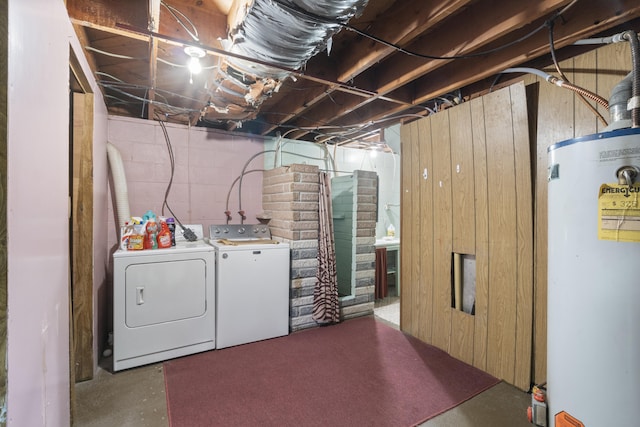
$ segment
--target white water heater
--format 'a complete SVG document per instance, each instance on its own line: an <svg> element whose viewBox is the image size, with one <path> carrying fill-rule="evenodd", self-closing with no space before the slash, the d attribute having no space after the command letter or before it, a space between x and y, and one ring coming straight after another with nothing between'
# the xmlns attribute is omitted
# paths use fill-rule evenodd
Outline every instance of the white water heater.
<svg viewBox="0 0 640 427"><path fill-rule="evenodd" d="M564 141L549 148L548 261L548 326L547 397L549 422L552 427L605 427L609 426L626 427L640 426L640 128L627 128Z"/></svg>

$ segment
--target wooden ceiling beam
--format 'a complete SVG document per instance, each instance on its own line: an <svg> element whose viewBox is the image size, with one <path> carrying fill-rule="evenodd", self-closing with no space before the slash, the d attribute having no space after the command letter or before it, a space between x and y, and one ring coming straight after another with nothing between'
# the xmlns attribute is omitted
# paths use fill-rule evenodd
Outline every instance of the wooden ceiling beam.
<svg viewBox="0 0 640 427"><path fill-rule="evenodd" d="M369 104L376 101L387 101L381 97L374 97L364 100L353 97L346 97L338 93L334 93L327 96L312 109L307 110L304 115L297 116L296 119L288 122L288 126L317 126L335 123L345 116L349 115L355 110L365 108ZM393 111L402 111L412 107L412 101L413 91L409 84L397 90L394 94L394 99L405 100L404 104L395 103ZM309 124L312 119L314 124Z"/></svg>
<svg viewBox="0 0 640 427"><path fill-rule="evenodd" d="M450 0L443 2L415 2L399 4L386 11L383 18L375 20L370 28L366 28L366 32L388 42L402 46L406 45L421 34L459 11L472 0ZM339 62L338 80L345 82L350 80L396 51L392 48L364 37L359 37L341 52L337 52L342 56L343 60ZM365 53L362 55L351 55L353 51Z"/></svg>
<svg viewBox="0 0 640 427"><path fill-rule="evenodd" d="M123 0L67 0L67 8L70 19L75 24L141 40L147 40L148 36L137 32L127 31L122 27L143 28L148 29L150 24L148 20L148 7L146 2ZM203 45L219 46L219 38L226 38L226 16L220 12L215 3L207 2L186 3L178 0L174 0L169 3L187 17L188 21L179 16L187 28L191 28L191 23L197 29L199 41ZM192 40L180 23L176 20L166 7L158 8L159 17L153 32L169 33L174 37Z"/></svg>
<svg viewBox="0 0 640 427"><path fill-rule="evenodd" d="M115 28L117 23L123 23L134 26L140 26L147 27L147 2L124 0L67 0L66 4L69 17L74 23L94 28Z"/></svg>
<svg viewBox="0 0 640 427"><path fill-rule="evenodd" d="M549 49L548 42L548 33L537 35L525 41L520 45L495 53L489 58L480 58L474 59L464 67L456 67L452 63L416 81L416 102L420 103L446 92L469 85L490 76L495 75L506 69L523 63L547 53ZM595 34L640 16L640 4L635 0L622 0L616 5L606 2L592 2L568 11L562 24L556 25L554 30L555 40L554 44L557 49L571 44L583 38L588 38Z"/></svg>
<svg viewBox="0 0 640 427"><path fill-rule="evenodd" d="M455 27L447 31L437 31L421 38L408 46L407 50L415 52L424 52L434 56L446 57L477 52L515 29L528 27L530 31L540 24L535 21L549 17L556 11L567 4L569 0L545 0L537 2L502 2L493 9L483 2L475 4L456 16ZM356 85L366 85L375 74L377 83L375 90L382 94L388 93L454 60L450 59L445 60L429 59L398 53L379 66L374 67L356 78ZM574 8L580 7L578 3Z"/></svg>
<svg viewBox="0 0 640 427"><path fill-rule="evenodd" d="M74 25L74 29L78 38L80 45L84 50L84 47L89 45L89 43L86 32L84 26ZM95 73L95 71L99 70L98 66L97 66L95 58L93 54L83 50L83 53L89 65L91 70Z"/></svg>
<svg viewBox="0 0 640 427"><path fill-rule="evenodd" d="M450 64L414 82L416 89L416 104L420 104L498 73L507 68L524 63L531 59L544 53L548 50L548 35L544 33L533 37L521 45L515 46L496 53L490 57L494 59L489 63L485 57L474 59L463 68L455 64ZM623 0L623 4L617 10L612 10L610 5L600 3L596 5L592 4L567 16L564 24L555 28L555 44L558 49L571 44L580 39L590 37L607 29L631 20L640 16L640 6L632 0ZM412 112L421 115L420 111L404 108L399 105L388 105L384 108L377 108L376 112L367 104L367 114L371 114L370 120L375 121ZM355 110L352 116L344 116L333 124L341 124L348 125L357 112L361 116L366 113ZM394 123L389 121L387 125Z"/></svg>
<svg viewBox="0 0 640 427"><path fill-rule="evenodd" d="M510 2L501 5L498 9L476 6L470 7L456 15L456 29L446 33L438 32L433 36L436 40L428 44L433 45L434 55L447 56L475 50L507 33L511 27L522 27L531 22L534 17L547 16L558 8L567 4L570 0L545 0L540 2L529 2L525 7L519 2ZM356 78L356 85L379 95L385 95L409 83L415 79L451 60L429 60L401 54L396 54ZM312 118L319 122L323 122L329 117L323 112L319 112L320 116L316 116L294 98L284 99L283 111L295 111L299 115ZM421 38L409 45L408 49L414 51L424 50L425 41ZM449 16L453 13L452 9L444 7L441 16ZM329 95L325 93L315 93L318 99ZM477 31L481 33L481 37L475 37L470 34ZM349 105L347 113L352 109L359 108L355 105ZM274 128L265 128L265 133L271 132ZM368 104L369 100L362 100L362 105ZM402 111L403 107L398 106L393 109ZM336 114L333 118L338 118L345 114ZM343 61L334 59L338 64ZM344 49L352 53L353 49ZM347 55L357 57L359 55Z"/></svg>
<svg viewBox="0 0 640 427"><path fill-rule="evenodd" d="M415 90L414 105L422 103L467 85L512 66L544 54L548 51L548 35L546 31L542 31L528 39L502 51L494 53L488 56L475 59L465 59L464 66L460 66L460 62L448 60L425 76L414 80ZM638 6L629 4L631 0L626 0L627 5L615 9L610 5L597 2L591 3L586 7L569 9L565 14L566 23L556 28L558 46L565 45L587 35L602 31L605 25L609 27L634 17ZM400 105L390 105L388 111L379 113L370 119L374 120L403 113L407 108ZM395 79L393 84L384 84L378 88L380 94L386 94L390 91L406 86L409 81ZM327 115L305 111L304 117L326 123ZM365 101L359 106L349 105L344 111L356 111L360 108L369 108L370 101ZM340 123L345 114L338 114L334 112L332 117L337 118L327 123ZM417 64L405 65L409 76ZM519 32L525 34L530 30L524 26ZM599 26L593 26L592 22L599 22ZM427 61L432 64L437 61Z"/></svg>
<svg viewBox="0 0 640 427"><path fill-rule="evenodd" d="M405 45L429 28L436 25L468 4L471 0L451 0L446 2L433 4L414 3L398 5L384 11L385 19L377 19L371 28L366 31L394 44ZM347 82L371 66L395 52L393 48L373 41L367 38L359 37L339 51L334 52L334 57L341 58L339 62L339 69L336 79L342 82ZM278 107L284 111L292 111L285 121L292 119L324 99L334 92L335 88L327 89L318 89L306 94L305 99L282 97L283 104ZM307 69L310 74L318 74L327 68L323 60L319 66L317 61L311 61ZM274 130L276 126L268 126L264 125L261 134L269 133ZM351 55L355 52L366 52L363 56Z"/></svg>
<svg viewBox="0 0 640 427"><path fill-rule="evenodd" d="M137 33L133 33L130 31L115 27L100 25L92 22L76 19L71 17L70 20L74 26L81 26L86 28L93 29L116 35L134 39L147 42L149 40L149 36L143 34Z"/></svg>
<svg viewBox="0 0 640 427"><path fill-rule="evenodd" d="M207 46L221 47L220 40L227 38L227 16L221 12L215 4L210 2L177 0L169 0L166 5L174 8L188 18L188 22L178 14L177 15L189 32L180 23L172 14L168 8L164 5L160 10L160 25L154 32L170 35L173 37L187 40ZM189 33L194 33L194 27L197 34L197 41Z"/></svg>

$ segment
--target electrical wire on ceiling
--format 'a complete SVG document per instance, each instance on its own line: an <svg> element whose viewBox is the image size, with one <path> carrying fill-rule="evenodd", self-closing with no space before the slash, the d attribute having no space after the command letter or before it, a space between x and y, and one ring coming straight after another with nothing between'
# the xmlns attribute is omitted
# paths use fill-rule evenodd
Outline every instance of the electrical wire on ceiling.
<svg viewBox="0 0 640 427"><path fill-rule="evenodd" d="M467 54L444 56L430 55L411 51L358 29L347 23L354 16L358 16L369 0L338 1L334 0L277 0L255 1L251 4L254 13L249 13L234 31L228 47L230 51L261 60L263 55L265 62L283 64L286 68L297 69L303 68L308 59L323 49L331 50L330 37L341 29L347 29L405 54L425 59L448 60L470 58L488 55L522 42L548 27L552 57L559 73L563 76L556 59L553 37L553 22L579 1L574 0L553 14L547 21L523 36L506 44L484 51ZM225 69L215 65L208 69L216 69L222 78L215 81L209 92L212 98L200 109L188 108L172 105L165 96L163 101L150 100L130 92L135 89L148 91L152 88L139 85L128 86L121 80L107 74L103 74L124 85L120 86L110 82L98 83L117 94L143 103L143 112L147 103L163 107L167 116L185 114L200 113L200 122L221 124L231 122L233 118L212 121L203 114L211 107L219 114L228 114L232 106L244 109L245 117L238 119L237 126L242 127L242 121L250 117L254 121L290 129L285 134L298 130L313 133L315 141L349 141L354 136L372 127L388 121L411 117L422 118L425 114L406 114L363 123L339 126L289 126L254 118L260 104L245 106L217 100L214 93L221 93L242 99L251 88L246 79L248 74L230 67ZM179 10L162 0L161 4L194 41L199 42L198 30L193 22ZM458 104L444 95L414 107L424 109L426 114L434 114L444 107ZM118 58L134 60L149 60L104 51L91 47L84 47L93 52ZM173 92L164 91L167 95L199 103L203 100L185 97ZM158 57L159 62L175 67L187 67ZM260 64L252 63L247 70L260 74ZM230 64L243 63L242 69L246 69L247 64L241 60L227 59ZM224 81L233 81L239 89L223 86ZM590 103L584 100L605 124L604 119ZM117 97L109 95L120 103L133 103ZM264 37L265 33L277 35L276 41L271 37ZM307 37L316 40L311 44L306 44ZM275 75L279 78L284 71L280 68ZM563 77L566 86L570 85L569 80ZM157 88L153 89L156 94L162 91ZM275 19L263 19L274 15ZM262 114L279 114L272 112L266 112ZM293 90L307 90L294 87ZM329 94L329 100L336 102Z"/></svg>
<svg viewBox="0 0 640 427"><path fill-rule="evenodd" d="M174 97L196 102L201 102L201 100L170 91L145 85L136 84L123 82L123 81L119 79L115 82L100 80L96 82L103 87L121 92L122 93L145 102L159 103L157 101L153 101L146 98L142 98L124 91L125 89L134 90L142 90L146 91L150 90L154 90L156 96L160 96L162 98L168 103L168 97Z"/></svg>
<svg viewBox="0 0 640 427"><path fill-rule="evenodd" d="M181 11L165 2L166 1L161 0L160 4L165 7L177 22L187 33L194 41L199 41L198 30L194 23L184 14ZM184 20L191 26L191 30L185 25Z"/></svg>
<svg viewBox="0 0 640 427"><path fill-rule="evenodd" d="M118 54L110 52L95 48L91 46L84 46L85 50L86 50L97 53L103 55L121 59L134 60L148 61L150 59L147 57L135 57L127 55Z"/></svg>
<svg viewBox="0 0 640 427"><path fill-rule="evenodd" d="M343 134L348 135L359 132L369 127L383 123L387 121L405 118L422 118L426 116L418 114L412 114L407 114L397 115L376 120L353 124L345 125L328 125L306 126L296 126L283 124L278 126L285 128L290 128L281 136L284 137L291 132L298 131L318 131L328 129L338 129L334 132L328 132L318 133L322 136L339 135ZM274 123L270 123L263 121L264 124L278 125Z"/></svg>
<svg viewBox="0 0 640 427"><path fill-rule="evenodd" d="M156 101L149 100L148 98L135 95L112 85L97 83L106 89L110 90L125 96L139 101L143 103L147 103L151 104L165 108L172 113L199 113L200 110L182 107L178 107L170 104L166 102Z"/></svg>
<svg viewBox="0 0 640 427"><path fill-rule="evenodd" d="M123 59L132 60L149 61L149 57L136 57L125 55L118 54L106 51L89 46L85 46L84 48L89 51L103 55L116 58ZM162 63L169 65L173 67L182 68L188 68L188 64L177 64L157 56L156 60ZM209 70L213 69L218 68L218 65L212 65L210 66L202 66L202 70Z"/></svg>
<svg viewBox="0 0 640 427"><path fill-rule="evenodd" d="M114 80L115 81L122 83L127 83L122 80L110 74L104 72L98 71L96 71L95 74L97 76L103 76Z"/></svg>
<svg viewBox="0 0 640 427"><path fill-rule="evenodd" d="M116 102L111 102L108 104L112 106L117 105L138 105L142 103L140 102L132 101L128 101L120 98L113 95L108 94L104 94L104 98L112 99Z"/></svg>
<svg viewBox="0 0 640 427"><path fill-rule="evenodd" d="M161 89L140 85L129 84L110 75L117 83L100 81L102 87L120 96L116 97L119 103L127 103L122 97L128 98L142 103L143 113L147 104L153 104L161 108L164 113L176 115L183 114L200 113L200 119L206 121L205 115L208 108L214 109L217 114L230 114L230 108L235 106L236 118L240 112L243 117L237 124L240 128L243 120L256 114L261 101L254 104L253 94L250 103L247 97L252 90L255 80L246 80L246 76L233 69L214 66L221 77L213 82L210 100L199 110L172 105L165 96L161 100L149 99L147 95L152 89L155 97L160 95ZM296 9L305 10L313 16L321 16L325 19L332 18L336 23L322 26L297 11L288 14L284 19L291 25L287 26L289 35L282 35L281 26L271 27L273 34L277 33L285 49L293 49L295 61L303 61L296 65L287 64L298 68L311 56L327 46L323 43L340 29L340 25L361 12L368 0L352 0L348 1L326 0L320 1L296 0ZM243 37L248 35L261 36L265 25L271 25L269 20L260 19L263 12L274 14L276 8L281 11L280 7L277 3L259 1L252 5L258 11L247 15L238 30L244 36L233 40L246 47L246 41ZM197 29L187 16L174 7L163 1L161 3L184 29L197 41ZM348 126L332 127L341 130L318 136L324 138L339 139L353 135L362 129L377 123L365 123L354 128ZM87 46L87 50L100 54L127 60L148 60L148 58L141 58L113 53ZM165 95L196 102L203 101L186 97L164 90ZM311 35L320 43L300 43L304 38ZM176 67L185 67L159 57L159 62ZM247 100L248 105L244 106L229 97ZM226 94L227 100L220 102L215 94ZM295 15L295 19L305 21L294 25L288 21ZM230 88L224 85L224 81L233 81L236 87ZM131 91L140 90L145 92L143 97ZM272 40L269 46L259 47L273 49ZM230 71L239 76L231 76ZM289 51L285 56L290 59ZM270 62L275 59L269 56ZM232 120L231 116L226 121Z"/></svg>
<svg viewBox="0 0 640 427"><path fill-rule="evenodd" d="M302 13L315 20L319 23L327 23L336 24L355 33L391 48L399 52L407 55L425 59L440 60L467 59L492 54L500 51L524 41L546 28L549 21L546 21L535 29L523 36L506 44L484 51L467 54L442 56L425 54L408 50L398 45L356 28L349 24L331 20L322 17L289 5L280 0L271 0L280 5L284 8ZM550 20L555 20L578 2L578 0L573 1L557 12L553 14Z"/></svg>
<svg viewBox="0 0 640 427"><path fill-rule="evenodd" d="M368 127L383 123L387 121L408 118L424 118L426 115L406 113L373 121L367 121L359 124L343 125L329 125L301 126L272 123L258 117L253 121L266 125L288 129L281 137L283 138L290 133L297 131L302 131L314 135L314 141L307 141L317 143L321 145L323 144L317 140L323 139L329 141L337 139L343 142L352 142L354 138L349 138L349 136L365 131ZM335 132L322 132L322 130L335 129ZM270 113L263 113L263 115L270 114L285 114L283 113Z"/></svg>

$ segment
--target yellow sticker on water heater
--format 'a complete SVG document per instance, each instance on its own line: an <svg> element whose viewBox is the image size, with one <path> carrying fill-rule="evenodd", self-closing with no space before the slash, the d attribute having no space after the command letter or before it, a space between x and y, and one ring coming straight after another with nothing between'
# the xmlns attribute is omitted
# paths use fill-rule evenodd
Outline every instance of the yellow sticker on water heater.
<svg viewBox="0 0 640 427"><path fill-rule="evenodd" d="M632 185L606 184L601 185L598 200L598 236L600 240L608 240L630 242L640 242L640 182Z"/></svg>

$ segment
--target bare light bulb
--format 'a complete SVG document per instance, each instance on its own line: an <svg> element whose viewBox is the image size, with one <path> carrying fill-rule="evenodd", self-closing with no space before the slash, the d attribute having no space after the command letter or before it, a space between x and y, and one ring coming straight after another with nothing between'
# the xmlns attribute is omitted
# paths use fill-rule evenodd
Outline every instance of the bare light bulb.
<svg viewBox="0 0 640 427"><path fill-rule="evenodd" d="M202 71L202 67L200 61L198 57L192 56L189 61L188 63L188 67L191 73L194 74L198 74Z"/></svg>
<svg viewBox="0 0 640 427"><path fill-rule="evenodd" d="M189 60L187 66L189 70L191 75L198 74L202 71L202 67L199 59L205 57L205 51L199 47L193 46L188 46L184 48L184 52L189 56Z"/></svg>

